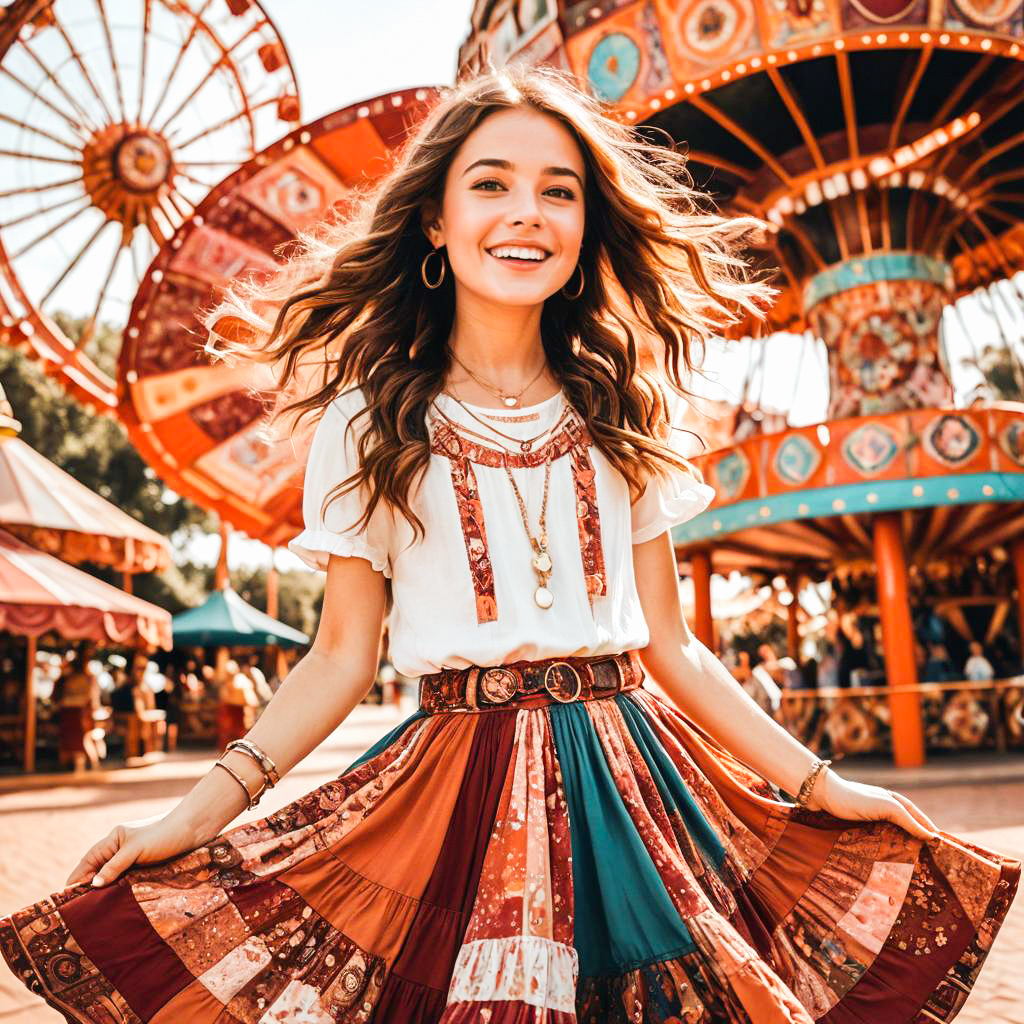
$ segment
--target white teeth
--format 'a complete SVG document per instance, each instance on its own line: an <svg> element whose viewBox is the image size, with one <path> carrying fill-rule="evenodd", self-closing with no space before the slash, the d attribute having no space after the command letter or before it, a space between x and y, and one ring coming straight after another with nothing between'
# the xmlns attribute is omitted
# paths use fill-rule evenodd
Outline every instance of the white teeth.
<svg viewBox="0 0 1024 1024"><path fill-rule="evenodd" d="M547 254L544 250L537 248L513 246L504 246L495 248L488 250L491 254L499 258L507 258L528 259L540 261L546 258Z"/></svg>

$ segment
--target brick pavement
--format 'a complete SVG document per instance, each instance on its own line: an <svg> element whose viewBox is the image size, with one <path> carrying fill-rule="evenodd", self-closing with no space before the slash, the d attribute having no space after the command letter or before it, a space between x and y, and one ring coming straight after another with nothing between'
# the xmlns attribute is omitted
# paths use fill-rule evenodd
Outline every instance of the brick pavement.
<svg viewBox="0 0 1024 1024"><path fill-rule="evenodd" d="M0 777L0 912L6 913L58 889L90 843L119 822L148 816L170 807L210 768L211 753L182 752L162 763L142 768L73 776ZM898 772L881 763L847 763L840 768L849 777L883 784L907 793L946 830L1024 860L1024 759L1005 756L968 758L939 762L922 771ZM958 1019L958 1024L1024 1024L1024 1000L1019 981L1024 960L1024 897L1017 900L974 990ZM253 819L300 796L334 776L401 718L394 710L362 706L342 728L284 778L258 809L237 818L237 822ZM62 1017L29 994L3 966L0 970L0 1024L56 1024Z"/></svg>

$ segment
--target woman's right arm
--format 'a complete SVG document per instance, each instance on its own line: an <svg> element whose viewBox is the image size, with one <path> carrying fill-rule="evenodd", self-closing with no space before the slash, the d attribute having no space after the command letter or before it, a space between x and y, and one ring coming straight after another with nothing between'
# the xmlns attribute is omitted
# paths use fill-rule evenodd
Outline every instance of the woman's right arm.
<svg viewBox="0 0 1024 1024"><path fill-rule="evenodd" d="M309 652L297 662L247 736L273 759L282 777L338 727L366 694L376 675L386 599L385 577L364 558L330 555L320 624ZM152 863L191 850L216 836L247 806L238 783L222 770L212 768L172 810L153 819L118 826L87 853L68 878L67 886L100 875L100 884L108 884L134 863ZM262 772L252 759L234 749L221 758L245 779L253 793L262 782Z"/></svg>

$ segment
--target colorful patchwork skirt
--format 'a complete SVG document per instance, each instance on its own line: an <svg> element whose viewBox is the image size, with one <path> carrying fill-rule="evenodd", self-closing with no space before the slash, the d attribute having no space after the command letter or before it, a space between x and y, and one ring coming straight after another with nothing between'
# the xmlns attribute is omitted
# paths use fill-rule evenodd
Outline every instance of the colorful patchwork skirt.
<svg viewBox="0 0 1024 1024"><path fill-rule="evenodd" d="M198 849L157 865L137 866L104 889L78 884L0 920L0 951L21 980L71 1022L247 1023L478 1024L698 1024L886 1024L951 1021L965 1001L1015 894L1021 864L946 834L925 844L889 823L856 823L798 809L674 708L644 687L600 699L472 712L415 713L335 779L258 821L234 827Z"/></svg>

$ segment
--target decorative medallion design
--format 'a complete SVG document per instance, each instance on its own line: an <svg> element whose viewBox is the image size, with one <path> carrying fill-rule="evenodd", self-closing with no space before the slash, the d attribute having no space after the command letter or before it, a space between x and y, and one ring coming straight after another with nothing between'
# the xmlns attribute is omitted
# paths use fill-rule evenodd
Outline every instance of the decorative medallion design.
<svg viewBox="0 0 1024 1024"><path fill-rule="evenodd" d="M971 422L963 416L955 414L945 414L930 423L924 431L923 440L925 449L931 457L951 467L956 467L964 464L976 453L981 443L981 436Z"/></svg>
<svg viewBox="0 0 1024 1024"><path fill-rule="evenodd" d="M848 435L841 447L843 456L849 465L863 475L873 475L881 472L889 466L900 451L899 439L881 423L868 422L857 428Z"/></svg>
<svg viewBox="0 0 1024 1024"><path fill-rule="evenodd" d="M1004 453L1018 465L1024 466L1024 422L1016 421L1009 424L999 435L999 444Z"/></svg>
<svg viewBox="0 0 1024 1024"><path fill-rule="evenodd" d="M683 8L680 14L679 29L682 47L702 62L722 60L740 51L746 44L755 21L753 10L748 0L697 0Z"/></svg>
<svg viewBox="0 0 1024 1024"><path fill-rule="evenodd" d="M804 484L817 469L821 461L821 452L805 436L797 434L785 439L776 450L773 462L773 468L778 477L786 483L795 486Z"/></svg>
<svg viewBox="0 0 1024 1024"><path fill-rule="evenodd" d="M639 47L630 36L622 32L614 32L601 38L592 50L587 67L587 75L592 90L599 99L608 102L617 102L626 94L638 77L641 59Z"/></svg>
<svg viewBox="0 0 1024 1024"><path fill-rule="evenodd" d="M732 500L742 491L746 484L750 474L750 463L745 454L740 450L736 449L723 456L711 468L711 474L714 479L714 486L725 500Z"/></svg>

